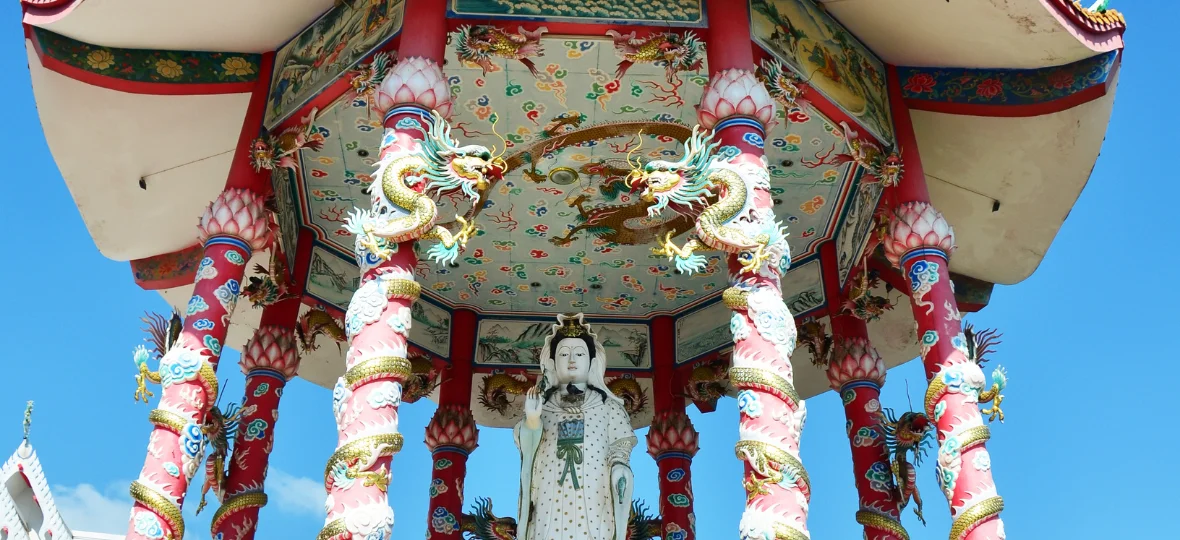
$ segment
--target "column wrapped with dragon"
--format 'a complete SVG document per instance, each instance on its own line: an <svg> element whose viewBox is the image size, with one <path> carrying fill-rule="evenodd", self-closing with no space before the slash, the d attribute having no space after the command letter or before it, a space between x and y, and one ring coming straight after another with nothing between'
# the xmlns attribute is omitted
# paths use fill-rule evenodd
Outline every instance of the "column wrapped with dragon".
<svg viewBox="0 0 1180 540"><path fill-rule="evenodd" d="M917 328L922 361L929 384L924 401L924 414L934 425L938 440L937 465L939 484L950 505L952 515L951 540L1004 538L1004 529L1000 514L1004 506L991 474L991 459L984 445L990 437L990 429L980 414L979 405L990 401L995 405L983 412L994 418L1004 419L1000 405L1007 378L1002 368L993 372L990 384L980 367L996 336L987 332L978 334L963 326L950 279L949 258L954 248L954 232L945 218L927 202L913 201L895 207L884 246L885 255L902 273L909 283L911 305Z"/></svg>
<svg viewBox="0 0 1180 540"><path fill-rule="evenodd" d="M806 414L804 405L793 385L793 371L790 359L797 341L794 320L782 298L780 281L790 261L785 232L773 213L768 170L762 151L766 125L774 116L774 101L750 71L732 69L714 73L697 112L704 130L715 129L716 138L698 127L684 145L684 157L677 162L653 161L635 168L627 180L635 188L642 188L641 197L652 203L648 213L654 216L667 209L696 219L694 231L684 244L676 245L669 234L654 252L670 258L681 273L700 270L706 259L695 251L707 247L728 253L731 286L723 293L723 300L733 312L730 325L735 345L729 376L732 386L739 390L740 426L736 454L745 464L746 509L740 524L740 539L767 538L801 540L808 538L806 522L810 493L809 479L799 457L799 440Z"/></svg>
<svg viewBox="0 0 1180 540"><path fill-rule="evenodd" d="M137 387L136 398L146 403L150 395L145 384L159 382L161 389L158 407L149 413L148 420L153 426L143 467L138 478L130 485L130 494L134 502L126 538L137 540L153 540L183 537L185 527L182 509L189 484L200 469L204 454L212 445L212 462L208 467L209 488L220 493L224 476L224 460L229 444L224 425L232 422L232 415L223 415L215 406L218 394L217 367L242 287L247 263L253 254L270 246L274 236L271 217L263 197L248 189L228 188L207 207L198 224L197 235L203 246L202 258L197 266L192 295L185 306L183 316L176 314L167 320L159 316L147 319L159 367L154 373L146 365L152 359L145 349L138 349L135 354Z"/></svg>
<svg viewBox="0 0 1180 540"><path fill-rule="evenodd" d="M449 91L439 65L430 59L408 58L400 61L383 80L374 101L385 117L386 132L381 145L377 182L371 187L371 208L354 210L346 226L355 236L355 252L362 279L343 320L349 346L345 359L345 372L333 390L333 406L339 434L337 449L329 459L324 472L327 518L318 540L387 540L392 537L393 513L388 500L391 457L402 448L403 439L398 430L398 408L402 402L403 384L412 372L407 346L412 304L421 291L412 274L417 262L413 242L426 237L441 240L427 251L427 256L440 263L453 262L474 227L462 218L456 234L435 225L438 212L431 195L445 196L456 191L474 203L488 183L486 175L499 175L504 163L483 146L461 146L450 137L451 130L444 117L451 107Z"/></svg>

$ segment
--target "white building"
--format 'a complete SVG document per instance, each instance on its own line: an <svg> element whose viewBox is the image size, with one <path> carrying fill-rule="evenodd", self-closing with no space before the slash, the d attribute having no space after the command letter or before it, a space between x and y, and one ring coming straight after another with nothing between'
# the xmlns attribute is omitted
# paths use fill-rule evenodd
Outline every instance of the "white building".
<svg viewBox="0 0 1180 540"><path fill-rule="evenodd" d="M124 536L76 531L71 531L57 510L45 476L36 454L28 440L26 431L26 437L13 455L0 470L0 540L123 540Z"/></svg>

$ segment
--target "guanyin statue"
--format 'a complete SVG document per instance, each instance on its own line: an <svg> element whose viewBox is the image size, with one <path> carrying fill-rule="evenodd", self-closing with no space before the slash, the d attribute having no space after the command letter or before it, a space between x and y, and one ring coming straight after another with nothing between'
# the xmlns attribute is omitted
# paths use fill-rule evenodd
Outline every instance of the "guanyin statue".
<svg viewBox="0 0 1180 540"><path fill-rule="evenodd" d="M536 386L526 394L525 418L514 427L514 435L522 456L518 535L521 540L625 540L633 487L630 454L637 441L622 400L608 390L604 381L606 366L605 350L581 315L559 315L541 350L541 376Z"/></svg>

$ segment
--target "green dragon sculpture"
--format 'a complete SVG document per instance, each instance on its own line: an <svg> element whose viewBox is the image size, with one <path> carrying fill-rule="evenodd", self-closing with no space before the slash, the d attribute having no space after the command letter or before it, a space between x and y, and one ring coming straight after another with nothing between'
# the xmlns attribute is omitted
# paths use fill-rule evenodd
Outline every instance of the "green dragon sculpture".
<svg viewBox="0 0 1180 540"><path fill-rule="evenodd" d="M759 274L766 266L782 273L790 261L784 226L775 220L772 210L754 207L755 189L769 190L769 178L766 168L747 162L735 163L731 159L738 154L734 147L720 148L710 132L703 132L698 125L684 143L685 155L677 162L654 160L641 167L635 166L627 179L628 185L634 188L642 186L641 198L653 203L648 209L649 216L655 217L668 208L679 214L696 218L695 233L682 245L673 244L671 232L666 235L660 247L652 249L654 254L668 257L678 271L688 274L705 269L707 259L695 251L707 246L736 256L743 274Z"/></svg>
<svg viewBox="0 0 1180 540"><path fill-rule="evenodd" d="M451 136L451 127L436 111L432 111L428 129L422 130L425 137L409 150L396 149L386 153L374 175L380 182L371 190L372 204L369 210L353 210L344 227L358 237L358 244L380 260L389 260L398 243L419 239L435 239L441 242L430 247L426 256L441 264L453 263L468 239L477 232L475 226L460 215L455 218L461 225L456 234L436 224L438 210L430 192L442 195L458 190L474 203L488 185L488 176L500 177L506 168L504 160L485 147L477 145L460 146ZM404 118L397 123L399 128L421 129L420 121ZM382 143L383 151L395 142L396 133L390 129Z"/></svg>

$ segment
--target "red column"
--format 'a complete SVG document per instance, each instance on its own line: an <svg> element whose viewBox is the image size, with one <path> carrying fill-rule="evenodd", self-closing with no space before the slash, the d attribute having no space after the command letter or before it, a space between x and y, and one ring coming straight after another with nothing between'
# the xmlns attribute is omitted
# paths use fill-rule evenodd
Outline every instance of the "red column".
<svg viewBox="0 0 1180 540"><path fill-rule="evenodd" d="M214 538L236 538L240 540L254 540L258 523L259 511L267 502L264 486L278 418L278 406L286 383L297 375L299 361L298 350L294 330L300 304L299 298L291 298L266 307L263 311L261 325L245 346L240 366L247 379L239 424L222 497L222 504L212 519L211 531Z"/></svg>
<svg viewBox="0 0 1180 540"><path fill-rule="evenodd" d="M846 314L832 317L834 354L825 371L831 388L839 394L844 405L847 421L846 426L851 446L853 469L860 505L855 519L865 527L865 538L869 540L908 540L909 536L900 522L901 498L894 481L884 427L885 421L880 400L880 390L886 379L886 370L883 360L869 341L865 322ZM920 517L920 498L917 511Z"/></svg>
<svg viewBox="0 0 1180 540"><path fill-rule="evenodd" d="M885 426L887 422L880 400L880 390L885 381L886 368L881 357L869 341L866 322L845 311L846 296L839 283L835 244L831 243L820 249L825 271L825 291L829 299L833 343L830 350L831 357L818 359L827 363L825 372L831 388L840 395L846 414L846 427L851 446L853 470L860 502L856 520L864 526L866 540L908 540L908 534L900 522L900 513L904 506L903 499L895 484ZM920 502L916 510L921 517ZM910 467L903 475L914 470Z"/></svg>
<svg viewBox="0 0 1180 540"><path fill-rule="evenodd" d="M659 472L661 527L664 539L681 540L695 539L695 515L693 511L693 494L691 480L691 461L699 449L698 435L685 411L681 407L657 412L649 429L647 440L648 453L655 459Z"/></svg>
<svg viewBox="0 0 1180 540"><path fill-rule="evenodd" d="M967 347L949 276L949 258L954 248L953 230L942 215L931 205L909 111L905 106L895 67L889 69L889 90L898 143L902 149L905 171L900 185L892 189L893 215L885 245L886 256L898 268L909 283L911 303L918 330L924 368L930 385L925 398L925 413L936 423L939 442L938 467L940 485L950 504L953 520L950 538L977 540L1004 538L1003 524L999 517L1004 505L992 478L990 457L984 445L991 433L983 421L978 408L981 394L988 386L981 368L967 357ZM1003 387L1003 377L995 377L997 386L992 389L997 392Z"/></svg>
<svg viewBox="0 0 1180 540"><path fill-rule="evenodd" d="M777 237L765 245L771 256L755 271L743 269L734 251L728 258L731 284L722 297L733 312L734 354L729 376L732 385L739 390L740 425L736 454L745 464L746 508L740 524L741 536L759 538L808 539L806 520L810 495L809 479L799 457L800 435L805 417L805 407L793 385L793 371L790 359L797 338L794 320L782 298L780 279L790 257L775 220L764 153L765 127L774 117L774 102L763 85L756 80L751 46L748 7L745 3L709 2L710 39L708 54L711 77L697 112L702 127L714 129L723 149L738 153L730 162L752 196L753 220L743 225L747 233Z"/></svg>
<svg viewBox="0 0 1180 540"><path fill-rule="evenodd" d="M170 536L181 539L184 528L181 510L188 485L202 464L204 448L202 426L217 394L216 368L232 314L237 302L246 265L253 251L265 249L273 238L268 214L259 195L249 190L230 188L223 192L208 208L199 223L200 238L204 246L204 255L198 268L192 296L185 311L184 325L178 342L160 360L161 395L159 407L150 413L149 420L154 424L143 469L130 490L134 501L127 538L135 540L156 540Z"/></svg>
<svg viewBox="0 0 1180 540"><path fill-rule="evenodd" d="M452 315L451 330L451 370L440 387L439 407L426 430L426 444L433 456L432 479L429 491L430 507L428 530L431 539L463 540L460 526L464 499L463 494L468 456L478 445L478 431L470 407L472 376L471 367L473 359L476 324L475 312L457 309Z"/></svg>
<svg viewBox="0 0 1180 540"><path fill-rule="evenodd" d="M694 498L691 480L691 462L699 448L698 435L686 413L682 391L685 382L675 372L676 336L674 318L663 316L653 320L651 334L653 346L653 403L656 413L647 436L647 452L656 460L659 471L660 509L662 538L676 540L691 540L695 538Z"/></svg>

